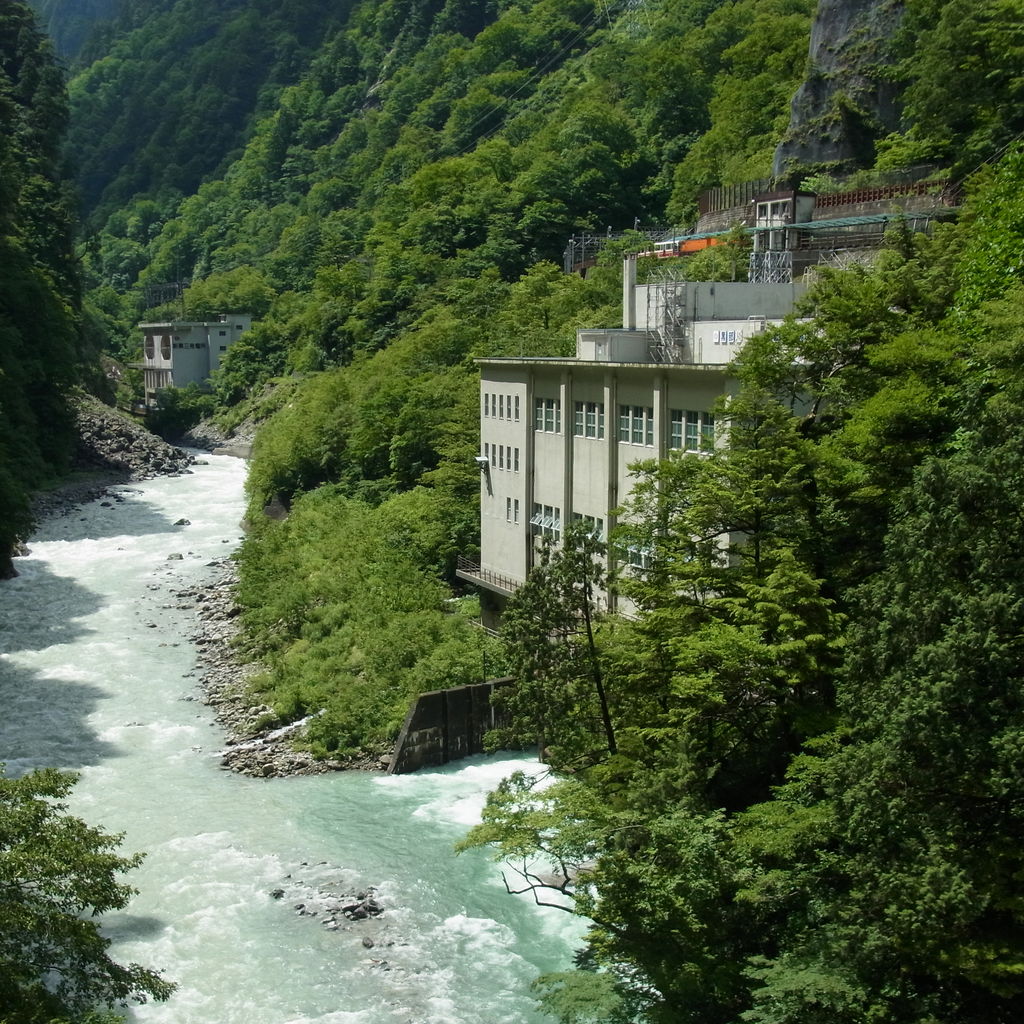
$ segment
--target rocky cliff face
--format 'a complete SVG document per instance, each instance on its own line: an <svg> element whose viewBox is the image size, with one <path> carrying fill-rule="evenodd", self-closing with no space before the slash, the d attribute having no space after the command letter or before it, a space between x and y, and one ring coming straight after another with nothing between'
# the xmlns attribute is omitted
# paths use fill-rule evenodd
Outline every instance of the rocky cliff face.
<svg viewBox="0 0 1024 1024"><path fill-rule="evenodd" d="M61 57L68 58L77 54L96 23L112 18L118 10L118 0L29 0L29 5L35 9L41 26L53 43L55 50Z"/></svg>
<svg viewBox="0 0 1024 1024"><path fill-rule="evenodd" d="M899 127L898 86L885 74L894 64L893 38L904 14L902 0L820 0L811 33L808 75L792 101L790 126L775 155L773 173L781 176L794 168L827 165L844 170L872 164L875 140Z"/></svg>

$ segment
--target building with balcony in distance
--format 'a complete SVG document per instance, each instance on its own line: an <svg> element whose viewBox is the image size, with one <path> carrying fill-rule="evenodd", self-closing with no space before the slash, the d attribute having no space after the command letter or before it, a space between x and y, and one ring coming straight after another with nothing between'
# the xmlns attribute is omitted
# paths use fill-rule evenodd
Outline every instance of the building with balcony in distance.
<svg viewBox="0 0 1024 1024"><path fill-rule="evenodd" d="M222 314L214 321L191 321L179 320L155 323L142 323L137 326L143 333L143 361L140 365L144 376L145 404L150 407L156 406L158 390L173 387L183 387L193 382L205 388L213 371L217 369L224 354L252 325L252 317L247 314Z"/></svg>
<svg viewBox="0 0 1024 1024"><path fill-rule="evenodd" d="M765 284L677 281L667 277L649 284L637 284L636 259L624 261L622 328L578 331L575 358L498 358L477 360L480 368L481 563L460 562L457 575L479 587L484 624L495 626L506 600L525 579L544 537L557 542L567 523L582 520L606 539L616 524L615 511L633 487L631 467L638 462L697 452L715 437L715 404L736 387L727 367L747 339L782 321L805 288L800 284ZM623 552L620 557L641 563L643 552ZM620 597L617 611L629 613Z"/></svg>

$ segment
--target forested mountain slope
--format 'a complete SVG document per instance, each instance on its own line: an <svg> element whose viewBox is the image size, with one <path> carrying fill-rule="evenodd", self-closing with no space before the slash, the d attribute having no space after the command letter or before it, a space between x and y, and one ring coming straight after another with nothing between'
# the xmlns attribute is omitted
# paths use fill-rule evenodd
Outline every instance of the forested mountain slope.
<svg viewBox="0 0 1024 1024"><path fill-rule="evenodd" d="M27 492L67 467L73 444L72 419L68 404L68 389L81 379L85 363L80 326L81 294L73 248L73 214L69 188L62 174L61 141L67 115L64 84L47 42L37 30L31 11L19 2L0 7L0 577L11 571L9 552L15 539L24 535L28 524Z"/></svg>
<svg viewBox="0 0 1024 1024"><path fill-rule="evenodd" d="M305 737L317 753L386 745L413 693L511 668L522 680L510 739L543 739L562 781L540 796L522 779L502 787L472 841L588 873L576 905L595 922L578 969L545 982L546 1002L563 1021L1009 1024L1022 1016L1022 795L1021 384L1024 13L1021 0L913 0L844 6L894 17L894 32L845 41L835 66L807 62L812 14L811 0L677 0L619 5L583 0L381 0L348 6L139 0L125 6L107 48L72 79L73 141L91 227L81 253L92 317L122 346L152 284L190 280L181 303L190 314L249 309L261 323L232 350L215 385L226 423L254 406L267 415L250 467L253 511L277 497L290 509L282 523L259 517L242 551L240 596L251 646L267 668L257 683L278 722L316 713ZM821 273L805 307L815 326L793 323L749 346L737 368L743 390L720 416L723 443L706 457L644 466L623 542L653 551L650 569L620 581L641 609L637 622L601 621L593 648L578 647L579 537L521 592L501 644L474 631L449 587L454 559L476 543L477 354L564 355L577 327L616 323L620 290L615 246L584 280L556 265L569 231L691 222L700 188L768 175L780 140L854 131L862 174L925 163L966 186L962 221L923 238L896 232L874 266ZM792 123L790 102L802 82L818 80L820 105ZM599 729L591 678L596 665L608 696L610 730ZM727 561L706 538L743 537ZM723 269L708 257L685 272L713 276ZM810 414L793 415L793 395L810 396ZM569 709L553 724L537 717L549 705ZM570 637L552 654L545 642L561 628ZM794 169L803 174L857 169L818 165Z"/></svg>
<svg viewBox="0 0 1024 1024"><path fill-rule="evenodd" d="M411 645L400 657L382 645L379 666L367 657L359 615L392 621L359 598L367 564L389 580L422 572L434 579L450 577L456 554L475 550L477 478L470 458L476 447L475 355L566 353L577 326L616 322L616 252L584 281L555 267L570 231L690 221L700 188L767 175L781 139L816 129L790 120L790 100L805 79L812 14L838 9L804 0L677 0L621 5L585 0L390 0L323 6L288 0L198 6L190 0L138 0L124 6L108 51L72 78L74 158L80 168L90 232L82 254L93 316L131 356L131 324L146 308L146 285L190 281L182 305L193 316L228 308L252 311L260 323L228 356L215 386L225 409L258 395L268 378L284 377L264 411L278 409L258 438L250 482L255 509L274 497L294 506L289 524L264 524L244 556L251 629L273 670L264 682L282 719L330 706L313 727L311 743L342 749L389 735L409 693L426 682L425 663L439 685L469 679L475 654L435 658L437 632L405 629ZM1007 101L1021 81L1017 36L993 31L1018 0L989 0L979 5L912 0L902 10L883 0L845 5L852 36L841 44L841 69L811 68L830 81L820 123L835 135L856 123L860 159L892 167L905 155L959 171L997 153L1024 125ZM388 614L440 614L436 590L421 586L422 606L383 588ZM300 532L314 561L343 566L330 577L298 572L289 560ZM871 109L871 89L853 93L843 84L859 70L866 81L885 81L886 117ZM398 530L413 566L378 563ZM974 58L964 65L950 51L958 17ZM878 45L879 32L859 45L865 22L899 26ZM341 555L356 533L370 546Z"/></svg>

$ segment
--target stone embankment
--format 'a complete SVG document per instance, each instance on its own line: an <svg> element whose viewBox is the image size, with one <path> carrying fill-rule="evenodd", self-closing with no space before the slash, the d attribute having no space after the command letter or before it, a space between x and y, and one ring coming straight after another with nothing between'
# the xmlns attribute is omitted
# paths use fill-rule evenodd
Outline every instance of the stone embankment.
<svg viewBox="0 0 1024 1024"><path fill-rule="evenodd" d="M308 752L294 749L292 743L306 723L300 722L280 727L271 708L255 699L248 684L260 667L245 661L237 644L239 635L238 608L233 597L237 568L229 558L216 563L215 574L209 581L177 591L178 609L195 611L197 620L195 632L188 638L197 646L199 681L203 701L212 708L218 722L228 735L221 757L221 766L247 775L266 778L298 774L314 774L343 769L378 769L387 766L376 756L340 760L317 760Z"/></svg>
<svg viewBox="0 0 1024 1024"><path fill-rule="evenodd" d="M109 488L126 482L139 481L162 475L177 475L188 472L196 460L192 455L166 442L129 417L88 395L79 395L75 400L77 439L71 475L51 489L37 492L32 496L32 514L36 523L51 517L67 515L80 505L102 497L111 497ZM22 544L17 553L24 554L28 549Z"/></svg>

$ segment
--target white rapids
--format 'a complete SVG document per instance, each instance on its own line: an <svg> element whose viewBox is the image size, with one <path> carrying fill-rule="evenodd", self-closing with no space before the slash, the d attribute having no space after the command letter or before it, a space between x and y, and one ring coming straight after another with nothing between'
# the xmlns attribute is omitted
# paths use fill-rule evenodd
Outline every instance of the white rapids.
<svg viewBox="0 0 1024 1024"><path fill-rule="evenodd" d="M455 857L452 846L477 819L487 792L526 759L478 757L443 770L396 777L359 773L261 780L230 774L218 766L222 737L196 694L193 610L179 607L174 591L202 582L239 541L245 463L212 455L190 475L115 488L115 496L46 523L17 564L20 576L0 586L0 757L11 774L50 764L82 774L71 799L73 812L124 837L125 852L144 851L146 861L129 879L140 891L127 910L105 920L115 958L161 969L180 986L169 1002L133 1008L132 1020L164 1024L540 1024L529 983L544 971L565 969L582 932L579 920L506 893L499 869L481 850ZM330 927L295 908L320 892L352 893L371 887L385 910L379 918Z"/></svg>

